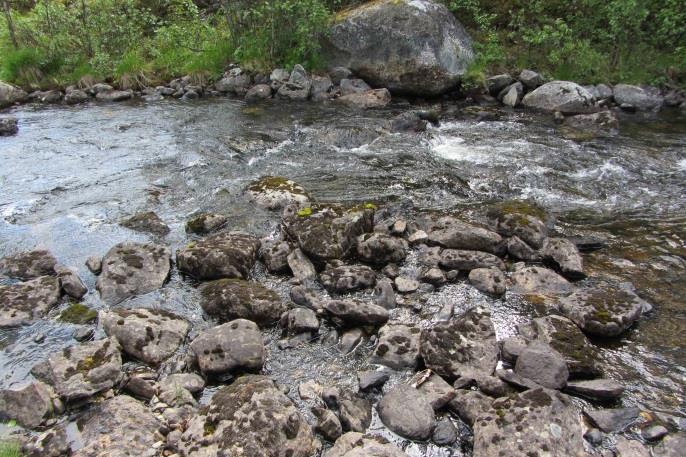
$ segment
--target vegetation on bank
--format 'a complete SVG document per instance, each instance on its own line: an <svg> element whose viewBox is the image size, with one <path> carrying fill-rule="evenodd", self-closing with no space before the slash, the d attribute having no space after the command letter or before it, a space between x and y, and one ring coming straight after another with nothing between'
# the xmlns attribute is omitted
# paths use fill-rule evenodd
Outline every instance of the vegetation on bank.
<svg viewBox="0 0 686 457"><path fill-rule="evenodd" d="M123 88L137 88L166 81L189 73L203 82L217 78L229 62L238 62L244 67L259 71L301 63L312 70L321 67L319 42L336 12L363 2L355 0L51 0L1 0L5 20L0 21L0 78L30 88L46 88L96 80L108 80ZM582 83L615 82L686 85L686 2L679 0L442 0L475 37L478 57L468 72L467 84L478 84L487 75L524 68L532 68L552 78L574 80Z"/></svg>

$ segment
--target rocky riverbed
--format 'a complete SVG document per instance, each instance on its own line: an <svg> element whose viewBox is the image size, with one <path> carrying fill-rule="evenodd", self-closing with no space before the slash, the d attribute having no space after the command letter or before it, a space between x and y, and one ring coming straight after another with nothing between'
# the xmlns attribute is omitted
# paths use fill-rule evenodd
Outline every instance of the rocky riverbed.
<svg viewBox="0 0 686 457"><path fill-rule="evenodd" d="M3 138L0 207L0 368L0 416L18 423L1 431L24 442L27 455L333 456L658 455L679 455L684 438L685 239L686 119L677 111L630 115L617 111L616 129L578 137L546 115L503 109L489 102L476 107L451 101L413 106L398 98L384 108L359 112L334 103L247 103L233 99L132 101L76 107L26 105L11 112L21 125L18 135ZM394 129L390 119L410 119L414 109L441 119L424 130Z"/></svg>

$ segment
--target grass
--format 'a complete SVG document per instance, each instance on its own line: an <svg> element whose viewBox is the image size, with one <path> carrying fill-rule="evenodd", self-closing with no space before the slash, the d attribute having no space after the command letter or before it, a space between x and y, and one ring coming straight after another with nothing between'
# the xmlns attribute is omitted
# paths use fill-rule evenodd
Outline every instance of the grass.
<svg viewBox="0 0 686 457"><path fill-rule="evenodd" d="M18 443L6 441L0 441L0 457L21 457L20 447Z"/></svg>

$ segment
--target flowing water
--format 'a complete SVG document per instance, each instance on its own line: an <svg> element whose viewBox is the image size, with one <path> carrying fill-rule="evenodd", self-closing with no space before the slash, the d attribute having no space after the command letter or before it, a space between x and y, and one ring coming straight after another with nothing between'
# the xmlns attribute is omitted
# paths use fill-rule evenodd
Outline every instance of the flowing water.
<svg viewBox="0 0 686 457"><path fill-rule="evenodd" d="M538 204L557 220L556 229L564 235L590 235L607 240L607 248L584 256L588 272L634 283L637 292L655 308L619 340L601 343L604 372L628 386L621 403L661 413L680 429L686 420L686 120L670 112L659 117L624 116L619 135L580 142L566 138L549 118L514 112L496 112L494 120L484 121L455 105L442 107L442 125L421 134L381 134L384 121L409 108L399 103L383 110L355 113L324 105L277 104L254 107L227 98L186 103L174 101L46 108L25 106L14 111L22 128L17 136L0 139L0 256L38 247L50 249L62 264L76 268L91 290L82 302L98 310L104 307L94 288L95 279L83 264L88 256L104 254L114 244L126 240L165 242L175 250L189 242L183 226L188 217L203 210L228 215L230 228L265 235L275 234L279 215L255 208L242 193L248 183L266 174L290 177L306 187L316 200L328 202L371 202L403 208L411 214L434 210L480 220L491 203L518 198ZM326 384L355 386L355 370L366 366L365 357L373 345L366 341L354 354L343 356L336 347L314 342L294 349L278 349L279 331L268 332L269 354L265 372L291 388L291 396L305 410L307 405L297 397L297 383L310 379ZM18 386L30 379L29 369L48 354L74 342L71 335L75 327L55 320L66 303L32 326L0 331L0 388ZM480 302L492 306L499 338L513 333L515 324L529 320L536 312L519 297L491 300L463 283L444 287L430 297L418 314L404 307L394 311L393 320L413 320L424 326L443 305L452 304L458 312ZM196 284L175 272L163 289L119 305L157 307L178 313L194 323L194 332L211 325L199 308ZM118 220L142 210L154 210L172 229L162 241L118 226ZM468 439L450 449L405 442L387 433L376 417L371 428L404 446L409 455L459 456L469 452ZM287 297L288 278L269 276L258 268L254 276ZM46 335L41 343L33 342L37 333Z"/></svg>

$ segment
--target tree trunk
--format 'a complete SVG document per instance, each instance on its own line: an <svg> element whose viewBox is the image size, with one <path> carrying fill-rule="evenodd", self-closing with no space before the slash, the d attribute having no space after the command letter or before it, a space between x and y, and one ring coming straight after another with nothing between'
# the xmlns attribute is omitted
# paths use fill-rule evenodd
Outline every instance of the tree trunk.
<svg viewBox="0 0 686 457"><path fill-rule="evenodd" d="M93 58L94 54L90 34L90 30L88 26L88 22L87 9L86 5L85 0L81 0L81 20L83 27L83 32L85 35L85 39L86 51L89 58Z"/></svg>
<svg viewBox="0 0 686 457"><path fill-rule="evenodd" d="M3 4L4 12L11 40L15 48L19 47L14 26L11 15L11 9L9 0L3 0Z"/></svg>

